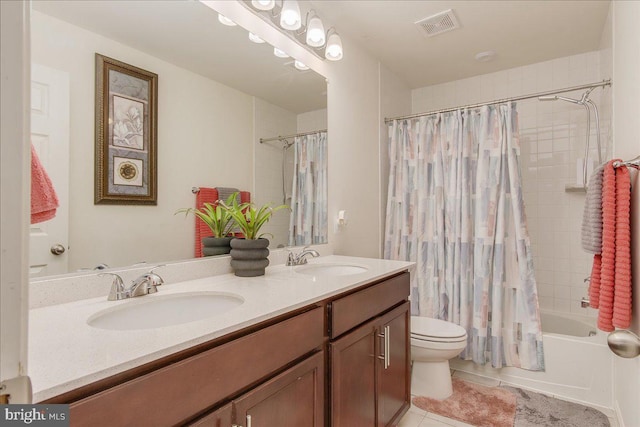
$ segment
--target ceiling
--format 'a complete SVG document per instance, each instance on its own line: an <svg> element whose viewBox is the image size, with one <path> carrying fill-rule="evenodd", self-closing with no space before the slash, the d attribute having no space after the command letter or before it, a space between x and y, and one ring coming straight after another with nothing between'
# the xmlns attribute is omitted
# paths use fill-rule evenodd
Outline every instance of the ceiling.
<svg viewBox="0 0 640 427"><path fill-rule="evenodd" d="M323 19L377 58L412 88L416 88L465 78L598 49L601 35L608 11L609 1L548 0L472 1L405 1L371 0L331 1L313 0L301 2L303 11L314 8ZM258 45L247 41L247 32L239 27L227 27L218 23L216 12L196 1L172 0L88 1L37 1L33 3L35 9L125 44L297 113L326 107L326 84L324 78L311 71L301 72L294 69L290 59L275 58L268 44ZM460 25L459 29L428 38L414 22L447 9L453 9ZM496 51L496 57L490 62L478 62L473 58L477 53L490 50ZM350 55L346 43L345 56Z"/></svg>
<svg viewBox="0 0 640 427"><path fill-rule="evenodd" d="M272 47L267 44L256 44L249 41L247 31L238 26L234 27L224 26L218 22L216 12L197 1L172 0L86 1L72 1L34 0L33 9L101 35L249 94L259 97L294 113L299 113L326 108L326 80L314 71L298 71L293 67L291 58L283 59L274 56Z"/></svg>
<svg viewBox="0 0 640 427"><path fill-rule="evenodd" d="M309 7L337 28L338 32L348 36L377 58L412 88L423 87L599 49L599 42L608 11L610 1L560 1L556 0L516 1L376 1L368 0L346 1L316 1L309 1ZM453 9L461 28L428 38L414 22L448 9ZM484 63L474 60L476 53L492 50L497 54L494 60ZM345 48L345 56L349 55L348 48Z"/></svg>

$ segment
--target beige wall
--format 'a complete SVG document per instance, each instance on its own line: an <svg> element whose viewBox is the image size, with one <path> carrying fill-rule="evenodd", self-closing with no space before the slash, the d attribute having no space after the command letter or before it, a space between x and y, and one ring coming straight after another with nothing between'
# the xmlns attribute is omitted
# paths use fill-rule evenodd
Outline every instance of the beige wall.
<svg viewBox="0 0 640 427"><path fill-rule="evenodd" d="M640 154L640 135L638 124L640 113L640 1L614 1L612 4L613 16L613 137L614 143L613 156L625 160L634 158ZM614 402L622 427L633 427L640 426L640 356L630 360L614 357ZM640 175L634 171L632 199L632 245L633 309L632 329L636 334L640 334Z"/></svg>
<svg viewBox="0 0 640 427"><path fill-rule="evenodd" d="M332 245L336 254L369 257L378 257L380 244L380 220L378 212L380 207L379 162L379 92L378 61L363 50L349 39L341 35L345 54L341 61L330 64L328 79L328 165L329 207L328 211L329 231L329 241ZM336 230L334 226L338 210L346 210L348 214L348 224Z"/></svg>
<svg viewBox="0 0 640 427"><path fill-rule="evenodd" d="M194 205L193 186L219 186L253 190L252 138L253 134L253 97L109 39L33 10L32 15L32 62L68 72L70 77L70 112L71 116L70 149L70 271L103 263L113 266L127 265L139 261L157 261L193 258L194 231L194 217L174 216L175 210ZM93 165L94 159L94 56L96 52L159 74L158 108L158 206L116 206L94 205Z"/></svg>

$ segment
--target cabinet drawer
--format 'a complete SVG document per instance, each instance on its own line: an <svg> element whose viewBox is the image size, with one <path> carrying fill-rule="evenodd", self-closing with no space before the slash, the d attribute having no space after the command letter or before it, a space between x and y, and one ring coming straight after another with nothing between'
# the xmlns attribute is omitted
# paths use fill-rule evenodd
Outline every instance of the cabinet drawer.
<svg viewBox="0 0 640 427"><path fill-rule="evenodd" d="M255 332L107 390L74 403L70 407L70 417L73 426L90 426L103 425L106 419L109 425L126 426L166 426L180 424L227 397L275 372L287 364L323 345L323 308L316 308L310 311Z"/></svg>
<svg viewBox="0 0 640 427"><path fill-rule="evenodd" d="M407 299L409 295L409 273L404 273L362 290L338 299L331 302L330 335L332 339L378 315L397 304Z"/></svg>

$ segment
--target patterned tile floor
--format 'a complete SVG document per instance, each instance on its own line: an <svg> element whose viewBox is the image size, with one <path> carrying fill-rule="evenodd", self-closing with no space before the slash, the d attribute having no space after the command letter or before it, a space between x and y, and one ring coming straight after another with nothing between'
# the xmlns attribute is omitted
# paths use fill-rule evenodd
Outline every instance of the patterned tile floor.
<svg viewBox="0 0 640 427"><path fill-rule="evenodd" d="M469 424L456 420L425 411L417 407L412 404L410 409L401 420L397 427L476 427ZM454 372L453 375L464 380L491 387L500 386L500 381L461 372ZM619 427L613 411L605 411L600 408L596 408L605 413L609 419L611 427Z"/></svg>

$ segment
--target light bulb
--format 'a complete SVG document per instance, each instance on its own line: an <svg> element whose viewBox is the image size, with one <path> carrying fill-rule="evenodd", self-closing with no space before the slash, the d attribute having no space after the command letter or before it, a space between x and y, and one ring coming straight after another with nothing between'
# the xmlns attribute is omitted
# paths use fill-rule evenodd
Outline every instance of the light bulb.
<svg viewBox="0 0 640 427"><path fill-rule="evenodd" d="M273 9L275 5L275 0L252 0L252 6L259 10L267 11Z"/></svg>
<svg viewBox="0 0 640 427"><path fill-rule="evenodd" d="M307 45L314 47L322 47L325 43L325 32L323 24L320 18L314 15L309 21L307 29L306 37L306 41Z"/></svg>
<svg viewBox="0 0 640 427"><path fill-rule="evenodd" d="M281 12L280 26L285 29L290 30L298 30L301 26L301 19L299 6L296 0L284 0Z"/></svg>
<svg viewBox="0 0 640 427"><path fill-rule="evenodd" d="M236 26L237 24L233 21L226 17L221 14L218 14L218 19L221 24L228 26Z"/></svg>
<svg viewBox="0 0 640 427"><path fill-rule="evenodd" d="M249 40L255 43L261 44L266 42L263 39L256 35L250 32L249 33Z"/></svg>
<svg viewBox="0 0 640 427"><path fill-rule="evenodd" d="M304 71L309 70L309 67L307 66L303 63L301 61L295 60L294 64L295 68L301 71Z"/></svg>
<svg viewBox="0 0 640 427"><path fill-rule="evenodd" d="M343 56L343 52L341 40L338 34L334 32L329 37L327 41L327 47L326 45L325 55L326 59L334 61L340 60Z"/></svg>
<svg viewBox="0 0 640 427"><path fill-rule="evenodd" d="M287 53L282 50L278 49L279 48L274 48L274 54L276 57L283 58L288 58L289 56Z"/></svg>

